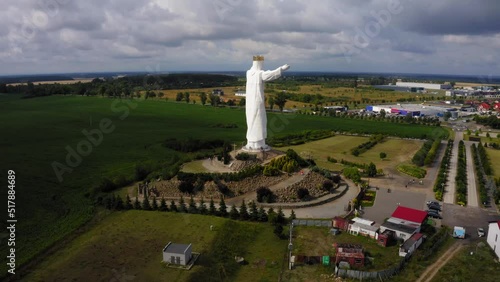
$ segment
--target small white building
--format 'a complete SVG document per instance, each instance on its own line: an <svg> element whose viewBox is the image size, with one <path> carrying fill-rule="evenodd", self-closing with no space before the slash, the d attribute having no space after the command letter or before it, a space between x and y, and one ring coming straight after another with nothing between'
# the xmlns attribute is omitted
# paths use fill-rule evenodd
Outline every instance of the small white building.
<svg viewBox="0 0 500 282"><path fill-rule="evenodd" d="M489 223L488 233L487 238L487 242L489 246L493 249L493 250L499 259L500 257L500 220L497 221Z"/></svg>
<svg viewBox="0 0 500 282"><path fill-rule="evenodd" d="M187 245L185 244L178 244L170 242L164 247L163 252L163 262L180 265L187 265L190 260L191 260L192 254L192 244Z"/></svg>
<svg viewBox="0 0 500 282"><path fill-rule="evenodd" d="M348 232L352 235L360 235L376 239L378 239L378 235L377 231L379 230L379 227L365 224L357 222L353 222L355 223L349 225L349 229Z"/></svg>
<svg viewBox="0 0 500 282"><path fill-rule="evenodd" d="M409 238L414 234L420 231L420 227L394 223L389 221L385 221L380 227L380 233L382 233L387 230L389 230L393 231L397 239L407 240Z"/></svg>
<svg viewBox="0 0 500 282"><path fill-rule="evenodd" d="M421 233L415 233L399 247L399 256L401 257L405 257L409 254L410 255L420 246L423 240L423 234Z"/></svg>

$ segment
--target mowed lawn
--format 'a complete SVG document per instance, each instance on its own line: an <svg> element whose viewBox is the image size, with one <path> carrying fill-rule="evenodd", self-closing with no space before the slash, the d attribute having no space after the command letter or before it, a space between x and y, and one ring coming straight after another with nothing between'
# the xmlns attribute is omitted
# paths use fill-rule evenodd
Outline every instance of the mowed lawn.
<svg viewBox="0 0 500 282"><path fill-rule="evenodd" d="M56 253L41 264L39 268L26 277L26 281L128 281L132 279L136 281L201 281L199 277L204 277L203 281L277 281L283 264L288 240L280 240L273 232L272 226L268 224L235 221L217 217L185 214L137 211L115 212L106 218L96 226L70 243L68 247ZM190 271L168 268L162 264L162 249L169 241L186 244L193 243L193 252L198 252L202 254ZM244 257L249 264L239 266L234 260L235 255ZM214 231L210 231L210 225L214 225Z"/></svg>
<svg viewBox="0 0 500 282"><path fill-rule="evenodd" d="M305 156L311 155L319 166L335 170L341 169L340 161L342 159L353 162L362 163L368 163L372 162L379 168L384 169L389 167L394 168L399 163L411 160L412 156L419 150L422 145L423 141L417 140L411 140L390 138L386 138L383 142L379 143L364 153L356 157L350 153L350 149L368 141L368 137L338 135L333 137L321 140L315 141L300 145L278 148L280 150L286 150L291 148ZM327 160L328 155L338 160L337 164L332 163ZM380 152L384 152L388 155L383 161L380 157Z"/></svg>
<svg viewBox="0 0 500 282"><path fill-rule="evenodd" d="M182 166L181 170L185 172L196 173L206 172L207 170L203 165L204 160L198 160L187 163L186 163Z"/></svg>
<svg viewBox="0 0 500 282"><path fill-rule="evenodd" d="M495 177L500 177L500 150L486 148L487 153L494 173Z"/></svg>

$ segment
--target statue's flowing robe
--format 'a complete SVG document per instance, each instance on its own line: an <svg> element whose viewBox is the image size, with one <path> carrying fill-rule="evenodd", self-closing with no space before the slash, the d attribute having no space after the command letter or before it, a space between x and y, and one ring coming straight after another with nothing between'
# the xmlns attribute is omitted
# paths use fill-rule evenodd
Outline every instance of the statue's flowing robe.
<svg viewBox="0 0 500 282"><path fill-rule="evenodd" d="M280 68L271 71L253 70L251 69L247 71L246 76L247 80L246 85L246 110L247 132L246 137L249 142L256 142L264 140L267 138L267 120L265 106L264 86L264 82L270 81L279 78L281 75L281 69Z"/></svg>

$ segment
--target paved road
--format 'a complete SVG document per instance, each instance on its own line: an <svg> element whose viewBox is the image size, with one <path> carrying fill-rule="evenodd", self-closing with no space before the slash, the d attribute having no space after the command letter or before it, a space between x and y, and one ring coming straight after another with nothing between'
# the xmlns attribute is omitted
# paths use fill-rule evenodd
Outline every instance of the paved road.
<svg viewBox="0 0 500 282"><path fill-rule="evenodd" d="M340 198L333 201L320 206L316 206L305 208L294 209L297 218L332 218L335 216L341 216L346 214L345 208L346 208L351 200L356 197L359 192L359 188L353 183L347 180L349 186L349 190ZM283 209L285 215L289 215L291 211L287 209Z"/></svg>
<svg viewBox="0 0 500 282"><path fill-rule="evenodd" d="M466 206L464 207L458 205L444 204L443 207L442 218L443 216L442 222L443 224L451 227L456 226L463 226L466 230L466 238L471 239L478 239L477 228L481 227L485 229L486 233L488 230L488 222L493 221L499 220L500 218L498 214L495 209L485 209L477 207Z"/></svg>
<svg viewBox="0 0 500 282"><path fill-rule="evenodd" d="M448 203L452 204L455 203L455 187L456 185L455 180L457 167L458 157L458 144L463 138L463 132L456 132L453 146L451 155L450 166L448 170L449 172L448 179L447 183L445 187L445 191L443 199L444 203Z"/></svg>
<svg viewBox="0 0 500 282"><path fill-rule="evenodd" d="M465 142L466 152L467 175L467 184L468 188L467 195L467 205L473 207L478 207L478 200L476 184L476 178L475 173L472 153L471 146L474 142Z"/></svg>

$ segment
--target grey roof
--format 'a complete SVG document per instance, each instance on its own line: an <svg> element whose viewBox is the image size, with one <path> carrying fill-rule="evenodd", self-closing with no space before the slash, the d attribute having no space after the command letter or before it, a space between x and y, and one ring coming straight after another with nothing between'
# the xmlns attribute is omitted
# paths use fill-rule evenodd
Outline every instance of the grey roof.
<svg viewBox="0 0 500 282"><path fill-rule="evenodd" d="M187 249L191 244L181 244L173 243L169 242L165 247L163 250L163 252L174 253L180 254L184 254Z"/></svg>
<svg viewBox="0 0 500 282"><path fill-rule="evenodd" d="M414 233L409 239L405 241L401 247L401 249L405 250L409 250L409 248L415 244L421 237L422 239L422 234L420 233Z"/></svg>
<svg viewBox="0 0 500 282"><path fill-rule="evenodd" d="M399 231L411 234L415 232L418 227L409 226L407 225L397 224L392 222L386 221L380 226L383 227L384 227L388 229Z"/></svg>

